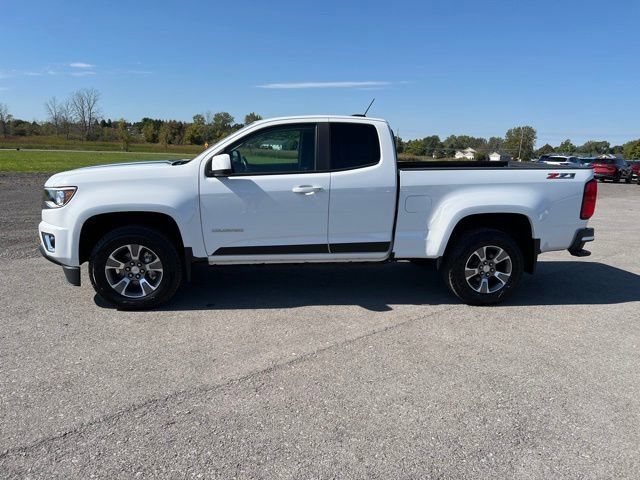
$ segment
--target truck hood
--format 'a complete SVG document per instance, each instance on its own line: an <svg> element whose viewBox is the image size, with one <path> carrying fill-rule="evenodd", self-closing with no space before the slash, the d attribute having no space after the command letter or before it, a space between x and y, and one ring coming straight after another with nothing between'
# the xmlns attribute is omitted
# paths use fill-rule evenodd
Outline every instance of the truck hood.
<svg viewBox="0 0 640 480"><path fill-rule="evenodd" d="M46 187L76 186L80 183L104 181L114 181L125 178L129 179L134 178L148 178L163 170L172 169L174 164L180 164L181 160L159 160L157 161L150 161L119 163L91 166L58 173L50 177L45 183Z"/></svg>

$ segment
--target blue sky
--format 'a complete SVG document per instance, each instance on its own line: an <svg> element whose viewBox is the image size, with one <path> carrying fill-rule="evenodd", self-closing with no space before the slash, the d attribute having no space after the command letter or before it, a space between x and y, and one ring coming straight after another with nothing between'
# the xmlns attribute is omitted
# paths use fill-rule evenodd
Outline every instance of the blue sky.
<svg viewBox="0 0 640 480"><path fill-rule="evenodd" d="M0 102L7 104L14 116L27 119L44 119L44 102L52 95L62 99L77 88L92 87L101 91L104 117L137 120L144 116L187 120L200 111L229 111L239 120L252 110L266 117L314 113L350 114L362 111L373 96L377 99L369 115L386 118L404 139L430 135L466 134L480 136L503 135L512 125L529 124L538 129L539 144L571 138L576 144L591 139L606 139L614 145L640 136L640 2L634 1L403 1L242 1L228 2L154 1L66 2L0 0L0 38L4 39L0 61Z"/></svg>

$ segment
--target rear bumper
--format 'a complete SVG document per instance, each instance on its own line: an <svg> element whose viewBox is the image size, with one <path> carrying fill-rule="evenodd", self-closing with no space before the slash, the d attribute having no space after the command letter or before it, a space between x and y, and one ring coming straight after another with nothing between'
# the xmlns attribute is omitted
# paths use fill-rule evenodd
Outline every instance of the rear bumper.
<svg viewBox="0 0 640 480"><path fill-rule="evenodd" d="M72 285L77 286L81 286L81 280L80 267L76 267L64 265L54 258L48 255L44 247L40 244L39 249L42 256L46 259L53 263L62 267L66 280Z"/></svg>
<svg viewBox="0 0 640 480"><path fill-rule="evenodd" d="M584 249L585 243L595 240L595 232L593 228L583 228L581 229L577 230L572 243L568 250L570 254L574 256L581 257L589 256L592 253Z"/></svg>

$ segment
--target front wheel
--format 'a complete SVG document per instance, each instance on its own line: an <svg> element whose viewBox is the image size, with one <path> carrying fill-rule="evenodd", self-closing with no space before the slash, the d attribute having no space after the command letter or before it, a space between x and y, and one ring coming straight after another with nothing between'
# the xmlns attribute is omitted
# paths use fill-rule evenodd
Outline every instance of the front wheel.
<svg viewBox="0 0 640 480"><path fill-rule="evenodd" d="M632 176L631 174L629 175L625 178L625 183L630 184L632 181Z"/></svg>
<svg viewBox="0 0 640 480"><path fill-rule="evenodd" d="M157 231L146 227L122 227L107 233L95 246L90 256L89 267L90 279L95 290L102 297L122 309L134 310L154 307L169 300L176 292L182 280L182 264L175 247L164 235Z"/></svg>
<svg viewBox="0 0 640 480"><path fill-rule="evenodd" d="M444 259L442 270L443 277L447 285L456 296L469 305L489 305L501 302L517 285L521 278L524 266L523 255L520 248L511 236L499 230L487 229L469 231L458 239L456 243Z"/></svg>

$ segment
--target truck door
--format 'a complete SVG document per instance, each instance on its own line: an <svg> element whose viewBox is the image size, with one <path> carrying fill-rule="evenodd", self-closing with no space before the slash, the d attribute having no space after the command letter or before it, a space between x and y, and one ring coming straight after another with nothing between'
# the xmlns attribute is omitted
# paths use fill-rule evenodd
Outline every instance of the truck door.
<svg viewBox="0 0 640 480"><path fill-rule="evenodd" d="M327 230L330 183L330 172L317 172L317 123L300 123L266 127L244 137L223 150L231 157L232 173L224 177L205 176L200 190L202 223L205 244L211 260L226 261L249 261L259 259L276 260L293 256L297 260L328 255Z"/></svg>
<svg viewBox="0 0 640 480"><path fill-rule="evenodd" d="M336 120L330 122L330 151L331 189L329 212L329 248L332 253L366 254L366 258L384 258L390 253L393 227L396 210L397 172L394 157L394 150L388 125L382 122L366 123L354 119L354 121Z"/></svg>

